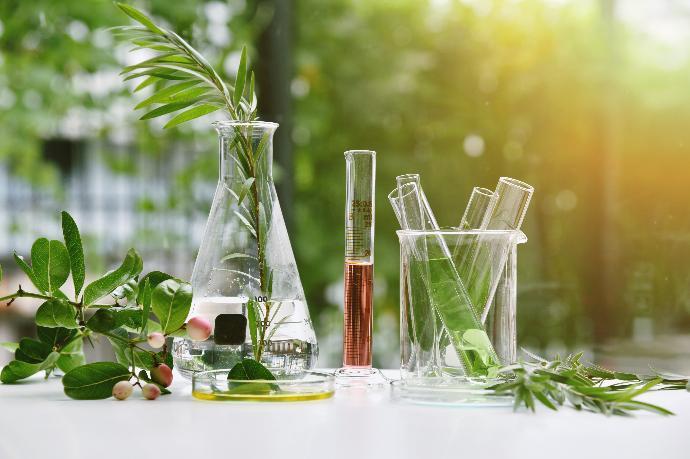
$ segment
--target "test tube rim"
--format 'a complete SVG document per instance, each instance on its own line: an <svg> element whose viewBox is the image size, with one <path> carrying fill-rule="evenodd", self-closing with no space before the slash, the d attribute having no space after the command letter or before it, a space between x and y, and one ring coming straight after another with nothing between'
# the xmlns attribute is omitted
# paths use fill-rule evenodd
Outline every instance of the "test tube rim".
<svg viewBox="0 0 690 459"><path fill-rule="evenodd" d="M494 197L495 191L484 187L474 187L473 190L474 191L484 196L490 197Z"/></svg>
<svg viewBox="0 0 690 459"><path fill-rule="evenodd" d="M417 188L417 184L413 182L409 182L401 185L397 187L388 194L388 200L397 199L401 199L407 196L414 191L405 192L401 189L406 188L413 188L411 187Z"/></svg>
<svg viewBox="0 0 690 459"><path fill-rule="evenodd" d="M376 152L373 150L348 150L344 152L344 156L348 157L350 156L363 154L370 155L374 157L376 156Z"/></svg>
<svg viewBox="0 0 690 459"><path fill-rule="evenodd" d="M524 191L532 193L534 191L534 187L524 182L514 178L505 176L499 178L499 183L504 183L508 185L514 186Z"/></svg>

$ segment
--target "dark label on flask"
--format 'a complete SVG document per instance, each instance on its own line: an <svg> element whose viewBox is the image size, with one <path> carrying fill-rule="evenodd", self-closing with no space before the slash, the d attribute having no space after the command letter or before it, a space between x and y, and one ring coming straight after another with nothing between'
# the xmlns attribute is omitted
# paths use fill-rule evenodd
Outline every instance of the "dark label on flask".
<svg viewBox="0 0 690 459"><path fill-rule="evenodd" d="M221 345L240 345L244 343L246 338L247 318L242 314L220 314L215 318L214 341L215 343Z"/></svg>

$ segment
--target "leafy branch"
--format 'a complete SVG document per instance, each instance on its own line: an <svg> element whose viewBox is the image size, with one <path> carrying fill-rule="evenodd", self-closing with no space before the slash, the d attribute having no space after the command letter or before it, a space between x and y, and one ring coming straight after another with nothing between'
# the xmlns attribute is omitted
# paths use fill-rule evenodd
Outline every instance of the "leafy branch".
<svg viewBox="0 0 690 459"><path fill-rule="evenodd" d="M152 85L157 85L154 94L139 103L137 109L159 105L141 116L142 121L171 113L180 112L166 123L165 127L169 128L221 109L226 111L232 120L249 121L256 119L257 100L254 89L255 82L253 71L247 80L246 48L243 48L239 67L234 86L227 85L203 56L176 33L156 24L146 15L132 6L116 2L117 7L141 25L117 27L113 29L115 34L121 38L126 39L136 46L134 50L146 49L155 55L136 64L125 67L121 73L124 77L125 81L143 77L143 81L135 88L135 92Z"/></svg>
<svg viewBox="0 0 690 459"><path fill-rule="evenodd" d="M254 73L248 70L246 47L243 47L234 85L227 85L203 56L176 33L156 24L150 17L133 7L120 3L115 4L139 25L114 28L115 33L135 45L134 50L146 49L155 55L137 64L125 67L122 72L126 80L144 78L134 91L154 85L154 94L137 104L136 109L155 107L143 115L140 119L145 120L172 113L180 112L165 124L165 129L213 112L223 109L231 120L249 122L257 120L257 102ZM262 170L260 166L269 146L270 132L256 137L251 124L233 126L234 137L228 147L237 152L236 169L243 184L238 192L231 191L237 200L236 216L247 228L256 243L256 257L258 272L258 294L270 299L264 302L265 312L259 311L249 317L253 340L254 358L260 361L269 336L271 308L275 314L276 309L271 301L272 274L267 266L265 248L272 208L271 196L263 196L260 187ZM248 254L231 254L230 257L242 257L255 258ZM250 302L249 310L253 311L257 306Z"/></svg>
<svg viewBox="0 0 690 459"><path fill-rule="evenodd" d="M581 363L582 353L570 355L563 359L557 356L550 361L528 353L532 360L504 367L499 371L508 381L487 388L498 395L509 394L514 395L514 408L524 407L534 411L537 402L553 410L557 410L559 406L569 405L575 409L610 415L630 416L634 411L643 410L663 415L673 415L671 411L657 405L640 401L636 397L652 390L679 390L688 388L688 377L658 372L648 375L639 375L608 370L596 365Z"/></svg>
<svg viewBox="0 0 690 459"><path fill-rule="evenodd" d="M163 366L172 367L172 358L164 344L161 351L144 347L149 329L161 335L159 341L184 331L186 318L191 306L191 285L156 270L141 277L143 262L136 250L130 248L120 266L85 285L84 255L79 229L68 212L62 212L63 241L40 238L32 244L30 264L15 253L14 260L36 288L36 292L26 291L20 285L16 292L0 298L8 307L18 298L30 298L44 300L36 312L37 339L23 338L17 343L2 343L4 347L14 352L14 359L0 371L0 382L13 383L45 370L46 378L57 368L65 372L63 383L67 396L79 399L93 399L110 397L115 384L121 381L135 381L131 384L141 386L141 379L157 386L158 393L170 393L164 388L170 383L157 381L154 376ZM83 350L83 343L99 336L107 338L114 348L117 362L98 362L87 364ZM71 275L74 287L74 299L70 300L61 289ZM150 318L151 313L157 318L157 322ZM105 298L111 301L101 303Z"/></svg>

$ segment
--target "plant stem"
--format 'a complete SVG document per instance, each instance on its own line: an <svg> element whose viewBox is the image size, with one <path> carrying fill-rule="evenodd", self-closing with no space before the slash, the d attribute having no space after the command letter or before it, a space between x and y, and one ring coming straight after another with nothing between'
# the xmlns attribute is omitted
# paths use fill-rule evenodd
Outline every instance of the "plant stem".
<svg viewBox="0 0 690 459"><path fill-rule="evenodd" d="M0 302L4 302L8 300L12 300L16 298L23 298L21 297L49 300L57 299L68 303L78 308L82 308L82 304L80 302L76 302L63 299L52 296L36 293L24 291L20 285L18 289L15 293L0 298Z"/></svg>

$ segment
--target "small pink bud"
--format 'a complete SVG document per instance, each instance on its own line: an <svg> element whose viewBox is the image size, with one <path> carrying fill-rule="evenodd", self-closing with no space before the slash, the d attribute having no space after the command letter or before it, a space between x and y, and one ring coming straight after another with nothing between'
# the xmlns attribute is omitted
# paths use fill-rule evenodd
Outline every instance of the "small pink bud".
<svg viewBox="0 0 690 459"><path fill-rule="evenodd" d="M133 392L133 388L132 384L128 381L119 381L113 386L112 394L116 399L120 400L124 400L128 398Z"/></svg>
<svg viewBox="0 0 690 459"><path fill-rule="evenodd" d="M173 374L171 369L165 364L160 364L151 369L151 377L153 381L165 387L169 387L173 380Z"/></svg>
<svg viewBox="0 0 690 459"><path fill-rule="evenodd" d="M152 348L157 349L163 347L165 344L165 337L162 333L158 332L153 332L148 335L147 339L148 343Z"/></svg>
<svg viewBox="0 0 690 459"><path fill-rule="evenodd" d="M186 327L187 333L190 338L195 341L203 341L209 338L211 334L212 328L211 324L208 319L198 316L192 318L187 322Z"/></svg>
<svg viewBox="0 0 690 459"><path fill-rule="evenodd" d="M143 394L146 399L151 400L155 400L159 395L160 397L161 392L160 388L154 384L150 383L143 385L142 392Z"/></svg>

